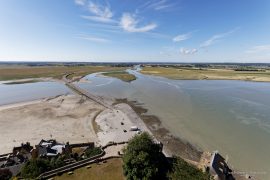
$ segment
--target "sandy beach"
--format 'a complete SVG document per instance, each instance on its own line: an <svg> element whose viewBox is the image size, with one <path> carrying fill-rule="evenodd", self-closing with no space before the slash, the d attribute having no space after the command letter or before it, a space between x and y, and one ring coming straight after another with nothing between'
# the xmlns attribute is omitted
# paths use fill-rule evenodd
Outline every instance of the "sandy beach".
<svg viewBox="0 0 270 180"><path fill-rule="evenodd" d="M127 141L134 136L137 132L129 130L133 126L137 126L142 131L146 131L151 134L151 132L132 108L128 104L122 103L114 105L112 109L106 108L91 100L83 96L77 95L63 95L55 97L40 100L32 101L0 106L0 130L1 134L0 139L1 143L0 150L0 154L11 152L12 148L19 145L24 142L29 142L34 145L38 143L41 139L55 139L61 142L79 143L80 142L95 142L95 143L103 146L110 142L120 142ZM108 99L106 103L113 103L113 101ZM98 126L98 131L96 130L94 126Z"/></svg>
<svg viewBox="0 0 270 180"><path fill-rule="evenodd" d="M132 131L130 130L132 126L135 126L143 132L145 131L151 134L151 132L136 113L128 104L123 103L112 106L115 108L111 109L107 109L102 112L97 116L95 120L98 125L100 129L100 130L97 134L99 141L100 144L104 146L110 142L126 142L133 137L137 133L136 131Z"/></svg>
<svg viewBox="0 0 270 180"><path fill-rule="evenodd" d="M135 126L143 132L145 131L152 135L156 141L161 141L164 145L164 152L167 156L178 155L186 159L198 162L202 152L198 150L190 144L172 136L168 130L162 127L161 123L157 117L144 114L147 110L136 105L136 103L125 100L114 100L107 98L102 99L113 108L106 108L84 96L78 95L63 95L55 97L33 101L0 106L0 130L1 134L0 139L1 143L0 150L0 154L11 152L12 148L19 145L23 142L29 142L34 145L38 143L42 139L55 139L60 142L80 143L81 142L94 142L98 145L104 146L110 142L126 142L139 132L131 131L131 127Z"/></svg>
<svg viewBox="0 0 270 180"><path fill-rule="evenodd" d="M0 130L1 134L0 139L1 143L0 150L0 154L7 153L11 151L14 146L18 146L23 142L29 142L34 145L38 143L41 139L47 139L54 138L61 142L68 142L73 143L97 141L97 137L93 129L92 122L97 113L104 109L103 107L92 101L86 99L85 97L76 95L68 95L64 96L61 96L54 98L28 102L14 104L10 105L0 106Z"/></svg>

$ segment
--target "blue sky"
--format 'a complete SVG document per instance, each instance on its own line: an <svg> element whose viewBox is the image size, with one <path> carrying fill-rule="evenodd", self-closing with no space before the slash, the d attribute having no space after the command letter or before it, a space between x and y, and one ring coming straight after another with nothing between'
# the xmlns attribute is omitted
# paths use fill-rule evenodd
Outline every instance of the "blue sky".
<svg viewBox="0 0 270 180"><path fill-rule="evenodd" d="M115 61L141 61L148 62L152 61L173 62L270 62L270 0L264 0L138 0L0 0L0 61L93 61L97 62L102 61L110 62Z"/></svg>

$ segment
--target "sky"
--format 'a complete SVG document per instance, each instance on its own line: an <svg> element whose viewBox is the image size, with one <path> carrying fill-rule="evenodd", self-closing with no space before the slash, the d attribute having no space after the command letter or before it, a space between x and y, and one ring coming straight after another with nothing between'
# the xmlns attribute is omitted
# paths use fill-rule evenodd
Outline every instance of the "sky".
<svg viewBox="0 0 270 180"><path fill-rule="evenodd" d="M270 63L270 0L264 0L145 0L0 0L0 61L64 61L115 62L229 62L259 62Z"/></svg>

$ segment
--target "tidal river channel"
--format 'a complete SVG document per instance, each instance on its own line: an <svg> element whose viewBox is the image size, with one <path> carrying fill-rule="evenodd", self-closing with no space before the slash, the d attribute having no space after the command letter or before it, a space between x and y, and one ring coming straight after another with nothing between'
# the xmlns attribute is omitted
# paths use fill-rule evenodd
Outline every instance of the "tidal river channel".
<svg viewBox="0 0 270 180"><path fill-rule="evenodd" d="M136 71L129 70L129 72L137 76L137 80L127 83L114 78L103 77L98 74L92 74L85 77L91 83L79 83L79 86L95 94L111 97L120 98L127 98L130 100L135 100L143 104L149 111L148 113L159 117L165 127L173 134L178 137L185 139L202 149L210 151L217 150L225 156L228 155L230 165L237 169L265 178L270 178L270 83L226 80L172 80L160 77L156 77L142 74Z"/></svg>

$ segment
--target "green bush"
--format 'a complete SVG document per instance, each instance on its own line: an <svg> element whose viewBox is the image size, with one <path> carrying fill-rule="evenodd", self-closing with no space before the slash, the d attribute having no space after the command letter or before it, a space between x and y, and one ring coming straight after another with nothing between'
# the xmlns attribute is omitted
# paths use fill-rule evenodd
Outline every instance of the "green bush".
<svg viewBox="0 0 270 180"><path fill-rule="evenodd" d="M32 159L25 164L22 168L21 173L22 177L27 179L30 178L34 178L47 171L61 167L66 164L64 162L64 157L58 156L60 157L52 158L51 160L45 159L39 159L41 158L36 159Z"/></svg>
<svg viewBox="0 0 270 180"><path fill-rule="evenodd" d="M101 154L102 152L101 148L97 147L93 147L95 148L90 148L85 150L85 153L86 157L90 158L91 157Z"/></svg>
<svg viewBox="0 0 270 180"><path fill-rule="evenodd" d="M51 169L55 169L61 167L65 165L64 160L65 158L61 156L57 157L59 158L52 158L50 161L50 167Z"/></svg>
<svg viewBox="0 0 270 180"><path fill-rule="evenodd" d="M209 174L207 173L205 173L193 166L189 164L185 161L182 159L178 157L175 157L173 161L173 164L172 171L168 173L168 178L174 180L187 180L185 179L192 180L207 180L211 179Z"/></svg>
<svg viewBox="0 0 270 180"><path fill-rule="evenodd" d="M30 178L34 178L41 174L42 173L47 171L51 169L50 162L49 160L43 159L33 159L29 161L22 167L21 173L22 177L27 179Z"/></svg>

